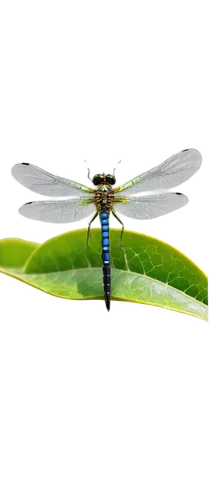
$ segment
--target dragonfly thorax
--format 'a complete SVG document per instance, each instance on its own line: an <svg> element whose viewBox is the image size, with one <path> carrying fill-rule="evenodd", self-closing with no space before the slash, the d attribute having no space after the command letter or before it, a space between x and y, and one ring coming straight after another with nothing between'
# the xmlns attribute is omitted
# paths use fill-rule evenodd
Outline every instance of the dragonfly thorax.
<svg viewBox="0 0 214 500"><path fill-rule="evenodd" d="M95 202L97 209L98 213L105 212L109 212L111 209L114 199L114 193L111 185L105 184L100 184L97 188L96 194L95 197Z"/></svg>

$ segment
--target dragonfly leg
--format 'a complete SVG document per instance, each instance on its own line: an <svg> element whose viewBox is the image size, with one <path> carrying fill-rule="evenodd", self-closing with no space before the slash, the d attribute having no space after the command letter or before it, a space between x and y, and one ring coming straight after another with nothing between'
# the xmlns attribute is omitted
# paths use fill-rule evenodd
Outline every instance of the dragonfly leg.
<svg viewBox="0 0 214 500"><path fill-rule="evenodd" d="M115 211L112 208L112 213L113 215L119 222L122 226L121 235L121 248L124 250L125 249L123 243L123 239L124 225L123 223L117 215Z"/></svg>
<svg viewBox="0 0 214 500"><path fill-rule="evenodd" d="M90 176L90 169L88 167L87 171L88 169L88 176L87 176L90 180L92 183L93 181Z"/></svg>
<svg viewBox="0 0 214 500"><path fill-rule="evenodd" d="M91 220L88 225L87 237L86 242L86 249L88 248L88 244L90 235L90 231L91 225L98 215L98 211L97 211Z"/></svg>

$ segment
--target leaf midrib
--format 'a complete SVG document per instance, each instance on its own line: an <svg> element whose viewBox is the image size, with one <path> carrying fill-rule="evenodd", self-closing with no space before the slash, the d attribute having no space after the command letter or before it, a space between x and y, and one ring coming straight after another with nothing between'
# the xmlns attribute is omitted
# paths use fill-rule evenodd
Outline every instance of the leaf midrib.
<svg viewBox="0 0 214 500"><path fill-rule="evenodd" d="M85 271L86 269L95 270L101 270L101 268L99 267L86 267L69 269L57 271L52 271L33 273L25 273L24 271L24 267L22 267L18 273L14 273L14 268L0 268L0 271L5 274L11 276L11 275L16 277L23 278L24 276L43 275L63 273L69 271ZM115 269L121 273L119 274L126 273L133 275L137 277L145 277L153 282L164 285L170 289L180 293L194 301L195 301L196 304L199 303L206 307L209 307L205 303L186 293L178 288L173 287L167 283L152 277L151 277L144 273L145 274L138 273L135 271L126 270L117 268L112 268ZM25 282L28 280L21 279L21 281Z"/></svg>

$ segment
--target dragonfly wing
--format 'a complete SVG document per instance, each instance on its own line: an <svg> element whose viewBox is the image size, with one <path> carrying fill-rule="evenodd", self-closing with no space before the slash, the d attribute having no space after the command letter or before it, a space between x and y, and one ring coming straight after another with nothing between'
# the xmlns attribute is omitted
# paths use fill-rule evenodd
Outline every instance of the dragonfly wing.
<svg viewBox="0 0 214 500"><path fill-rule="evenodd" d="M180 208L184 206L188 203L188 198L184 195L180 193L173 193L168 192L160 194L147 196L138 197L122 198L113 204L117 211L128 217L138 219L152 219L164 215Z"/></svg>
<svg viewBox="0 0 214 500"><path fill-rule="evenodd" d="M119 192L126 191L126 193L130 194L148 191L161 190L169 189L177 186L188 180L201 166L202 158L200 152L195 149L188 149L182 151L179 153L172 156L158 166L134 178L128 182L114 190L115 194Z"/></svg>
<svg viewBox="0 0 214 500"><path fill-rule="evenodd" d="M31 164L22 163L14 165L11 171L12 175L18 182L32 191L42 195L51 196L57 196L61 197L68 196L76 196L89 197L94 195L94 190L89 188L88 187L62 177L56 176Z"/></svg>
<svg viewBox="0 0 214 500"><path fill-rule="evenodd" d="M95 212L96 208L94 203L89 199L73 198L75 199L63 200L54 200L36 201L25 204L19 208L19 213L25 217L35 220L52 223L64 223L75 222L85 218Z"/></svg>

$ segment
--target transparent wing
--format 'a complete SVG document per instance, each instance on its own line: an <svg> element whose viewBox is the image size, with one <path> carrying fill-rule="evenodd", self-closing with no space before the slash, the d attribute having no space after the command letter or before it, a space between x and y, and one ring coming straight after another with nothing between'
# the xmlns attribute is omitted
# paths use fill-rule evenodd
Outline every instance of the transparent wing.
<svg viewBox="0 0 214 500"><path fill-rule="evenodd" d="M81 198L75 199L64 200L60 200L36 201L28 203L20 207L19 213L25 217L35 220L52 223L65 223L74 222L83 219L88 216L95 212L96 208L94 204L91 199L81 199Z"/></svg>
<svg viewBox="0 0 214 500"><path fill-rule="evenodd" d="M189 179L200 167L202 160L200 152L195 149L188 149L182 151L179 153L170 157L164 162L158 166L134 178L123 185L120 186L114 190L115 194L125 190L127 194L158 190L164 190L178 186Z"/></svg>
<svg viewBox="0 0 214 500"><path fill-rule="evenodd" d="M188 198L184 195L180 193L172 193L168 192L154 195L139 197L122 198L115 203L114 206L117 211L128 217L138 219L152 219L164 215L180 208L184 206L188 203Z"/></svg>
<svg viewBox="0 0 214 500"><path fill-rule="evenodd" d="M42 195L63 197L64 196L77 196L88 197L93 196L95 190L88 188L88 187L62 177L56 176L42 169L31 164L23 163L14 165L11 171L12 175L18 182L32 191Z"/></svg>

